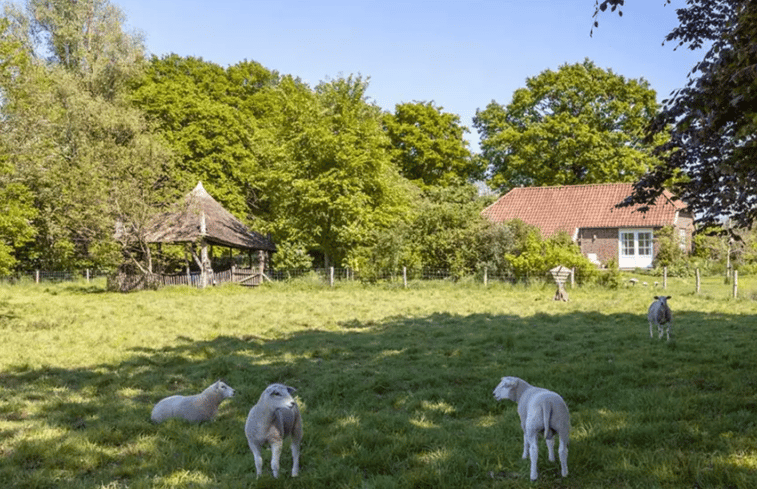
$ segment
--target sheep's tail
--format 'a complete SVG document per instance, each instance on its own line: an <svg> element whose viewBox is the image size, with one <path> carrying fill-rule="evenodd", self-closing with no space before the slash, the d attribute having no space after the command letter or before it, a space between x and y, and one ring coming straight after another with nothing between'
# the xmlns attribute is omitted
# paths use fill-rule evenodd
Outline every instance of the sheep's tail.
<svg viewBox="0 0 757 489"><path fill-rule="evenodd" d="M545 434L544 432L545 438L549 438L550 426L550 421L552 409L552 405L550 401L544 404L543 413L544 424Z"/></svg>

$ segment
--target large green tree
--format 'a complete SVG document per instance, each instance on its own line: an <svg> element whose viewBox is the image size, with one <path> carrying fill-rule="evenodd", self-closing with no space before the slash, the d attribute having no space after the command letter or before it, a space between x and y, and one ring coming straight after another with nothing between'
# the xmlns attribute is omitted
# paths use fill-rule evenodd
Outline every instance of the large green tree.
<svg viewBox="0 0 757 489"><path fill-rule="evenodd" d="M36 232L31 222L37 216L37 212L33 205L33 199L31 193L18 175L10 161L10 149L5 146L6 141L0 138L0 275L7 275L18 261L16 255L19 249L32 240ZM0 17L0 86L8 86L8 80L16 76L19 66L27 65L28 59L19 42L11 37L8 31L9 23L7 19ZM5 121L1 121L0 126L4 131L10 130ZM0 93L0 98L6 98L4 91Z"/></svg>
<svg viewBox="0 0 757 489"><path fill-rule="evenodd" d="M690 0L686 7L677 9L679 24L664 40L693 50L708 46L702 60L694 66L686 86L675 92L649 129L649 139L670 133L668 142L658 147L663 163L653 168L636 183L634 196L627 203L650 203L663 191L672 177L678 177L672 189L690 206L701 223L716 223L728 219L742 226L753 226L757 218L757 87L757 3L749 0ZM621 0L608 0L597 4L598 11L624 4Z"/></svg>
<svg viewBox="0 0 757 489"><path fill-rule="evenodd" d="M645 80L629 79L598 67L590 60L580 63L563 65L556 71L548 70L526 80L526 87L515 91L511 103L504 107L493 100L485 109L476 112L473 123L480 133L482 157L488 162L492 187L502 191L519 185L558 185L634 181L657 163L651 152L652 144L643 142L644 129L657 112L656 95Z"/></svg>
<svg viewBox="0 0 757 489"><path fill-rule="evenodd" d="M144 217L146 208L155 198L155 191L165 186L165 169L171 162L159 141L152 137L139 111L132 107L128 95L129 81L140 71L143 52L140 36L123 32L124 16L119 9L106 0L64 1L28 0L23 7L12 4L5 4L4 17L8 22L3 41L16 44L16 61L8 75L1 78L3 127L0 137L5 148L9 148L7 159L15 174L34 197L36 242L23 253L27 265L54 268L111 264L119 256L114 237L115 222L131 223L136 215Z"/></svg>
<svg viewBox="0 0 757 489"><path fill-rule="evenodd" d="M443 107L438 107L431 101L396 104L394 114L387 113L384 117L384 125L391 143L392 158L404 177L422 186L448 186L473 181L483 177L483 171L472 157L464 136L468 129L460 124L460 116L443 112Z"/></svg>
<svg viewBox="0 0 757 489"><path fill-rule="evenodd" d="M186 188L194 187L198 179L202 181L210 193L230 211L241 217L249 215L249 204L255 200L256 186L259 170L256 153L256 125L254 97L258 91L276 82L276 75L255 62L243 62L225 69L214 63L197 58L171 54L161 58L153 57L143 76L134 87L133 99L166 141L178 159L178 170L172 178Z"/></svg>
<svg viewBox="0 0 757 489"><path fill-rule="evenodd" d="M367 101L366 90L369 82L359 77L350 76L320 83L313 91L293 77L284 77L271 94L276 98L268 102L275 112L269 114L266 130L274 135L280 149L268 151L261 160L266 167L261 176L264 194L260 205L267 209L272 233L288 243L295 243L318 254L319 262L325 265L348 265L358 249L369 241L373 230L389 227L406 206L405 186L386 150L387 140L381 124L381 109Z"/></svg>

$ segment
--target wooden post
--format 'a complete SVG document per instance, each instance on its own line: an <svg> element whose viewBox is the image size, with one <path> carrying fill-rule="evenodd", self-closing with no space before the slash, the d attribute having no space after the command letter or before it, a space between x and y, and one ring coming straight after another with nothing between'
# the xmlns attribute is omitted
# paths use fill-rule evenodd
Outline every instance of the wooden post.
<svg viewBox="0 0 757 489"><path fill-rule="evenodd" d="M575 285L575 268L574 266L571 270L570 281L571 285L571 289L573 289Z"/></svg>
<svg viewBox="0 0 757 489"><path fill-rule="evenodd" d="M733 270L733 295L734 299L738 297L738 270Z"/></svg>
<svg viewBox="0 0 757 489"><path fill-rule="evenodd" d="M333 266L329 268L330 272L329 281L330 287L334 287L334 268Z"/></svg>
<svg viewBox="0 0 757 489"><path fill-rule="evenodd" d="M696 270L696 294L699 294L700 290L701 282L700 274L700 270L698 267Z"/></svg>
<svg viewBox="0 0 757 489"><path fill-rule="evenodd" d="M667 287L667 267L666 265L663 269L663 289L666 289Z"/></svg>
<svg viewBox="0 0 757 489"><path fill-rule="evenodd" d="M40 272L39 270L35 270L35 283L38 284L39 284L40 280Z"/></svg>
<svg viewBox="0 0 757 489"><path fill-rule="evenodd" d="M86 280L88 284L90 281L90 270L88 269L86 269Z"/></svg>
<svg viewBox="0 0 757 489"><path fill-rule="evenodd" d="M201 267L201 279L200 287L205 288L208 284L209 280L208 271L208 264L209 260L207 244L203 238L201 245L201 253L200 257Z"/></svg>
<svg viewBox="0 0 757 489"><path fill-rule="evenodd" d="M403 266L403 287L406 288L408 287L407 282L407 270L406 266Z"/></svg>

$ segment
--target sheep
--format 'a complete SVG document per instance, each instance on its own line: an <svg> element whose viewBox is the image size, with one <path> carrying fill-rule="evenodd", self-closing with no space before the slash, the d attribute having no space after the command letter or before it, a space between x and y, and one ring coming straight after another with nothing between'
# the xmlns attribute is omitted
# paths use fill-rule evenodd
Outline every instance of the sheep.
<svg viewBox="0 0 757 489"><path fill-rule="evenodd" d="M219 380L207 388L200 394L188 396L176 395L164 398L155 405L152 411L151 418L153 422L159 423L169 418L182 418L190 422L196 422L209 421L214 417L221 402L226 398L233 397L235 390L220 380Z"/></svg>
<svg viewBox="0 0 757 489"><path fill-rule="evenodd" d="M570 417L568 408L562 397L556 393L546 389L532 386L523 380L516 377L502 377L501 381L493 392L495 399L499 400L508 399L517 403L522 428L524 435L524 446L522 458L526 459L530 454L530 477L532 481L537 479L537 469L538 451L537 438L539 433L543 428L548 450L549 460L554 462L554 434L558 435L560 440L559 447L559 454L562 478L568 475L567 463L570 426Z"/></svg>
<svg viewBox="0 0 757 489"><path fill-rule="evenodd" d="M656 325L659 333L659 339L661 339L663 334L663 325L667 325L666 327L667 341L670 341L670 335L673 329L672 313L668 305L667 300L671 298L671 296L654 296L655 300L650 306L648 310L648 319L650 331L650 338L653 338L653 325Z"/></svg>
<svg viewBox="0 0 757 489"><path fill-rule="evenodd" d="M257 477L261 476L263 461L261 451L263 444L270 443L272 451L271 467L274 478L278 478L280 457L284 439L289 436L291 440L291 450L293 462L291 476L298 477L299 465L300 445L303 434L302 421L298 406L292 395L297 389L278 383L274 383L268 386L261 395L257 403L251 408L245 424L245 432L249 446L254 456Z"/></svg>

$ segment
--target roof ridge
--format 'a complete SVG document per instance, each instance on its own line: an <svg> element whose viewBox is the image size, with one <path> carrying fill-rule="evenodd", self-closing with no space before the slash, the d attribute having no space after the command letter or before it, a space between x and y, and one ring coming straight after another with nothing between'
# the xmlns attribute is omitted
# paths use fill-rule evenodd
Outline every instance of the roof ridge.
<svg viewBox="0 0 757 489"><path fill-rule="evenodd" d="M611 182L609 183L600 183L578 184L551 185L545 186L526 186L514 187L510 190L521 189L551 189L568 188L587 187L610 186L633 185L633 182Z"/></svg>

